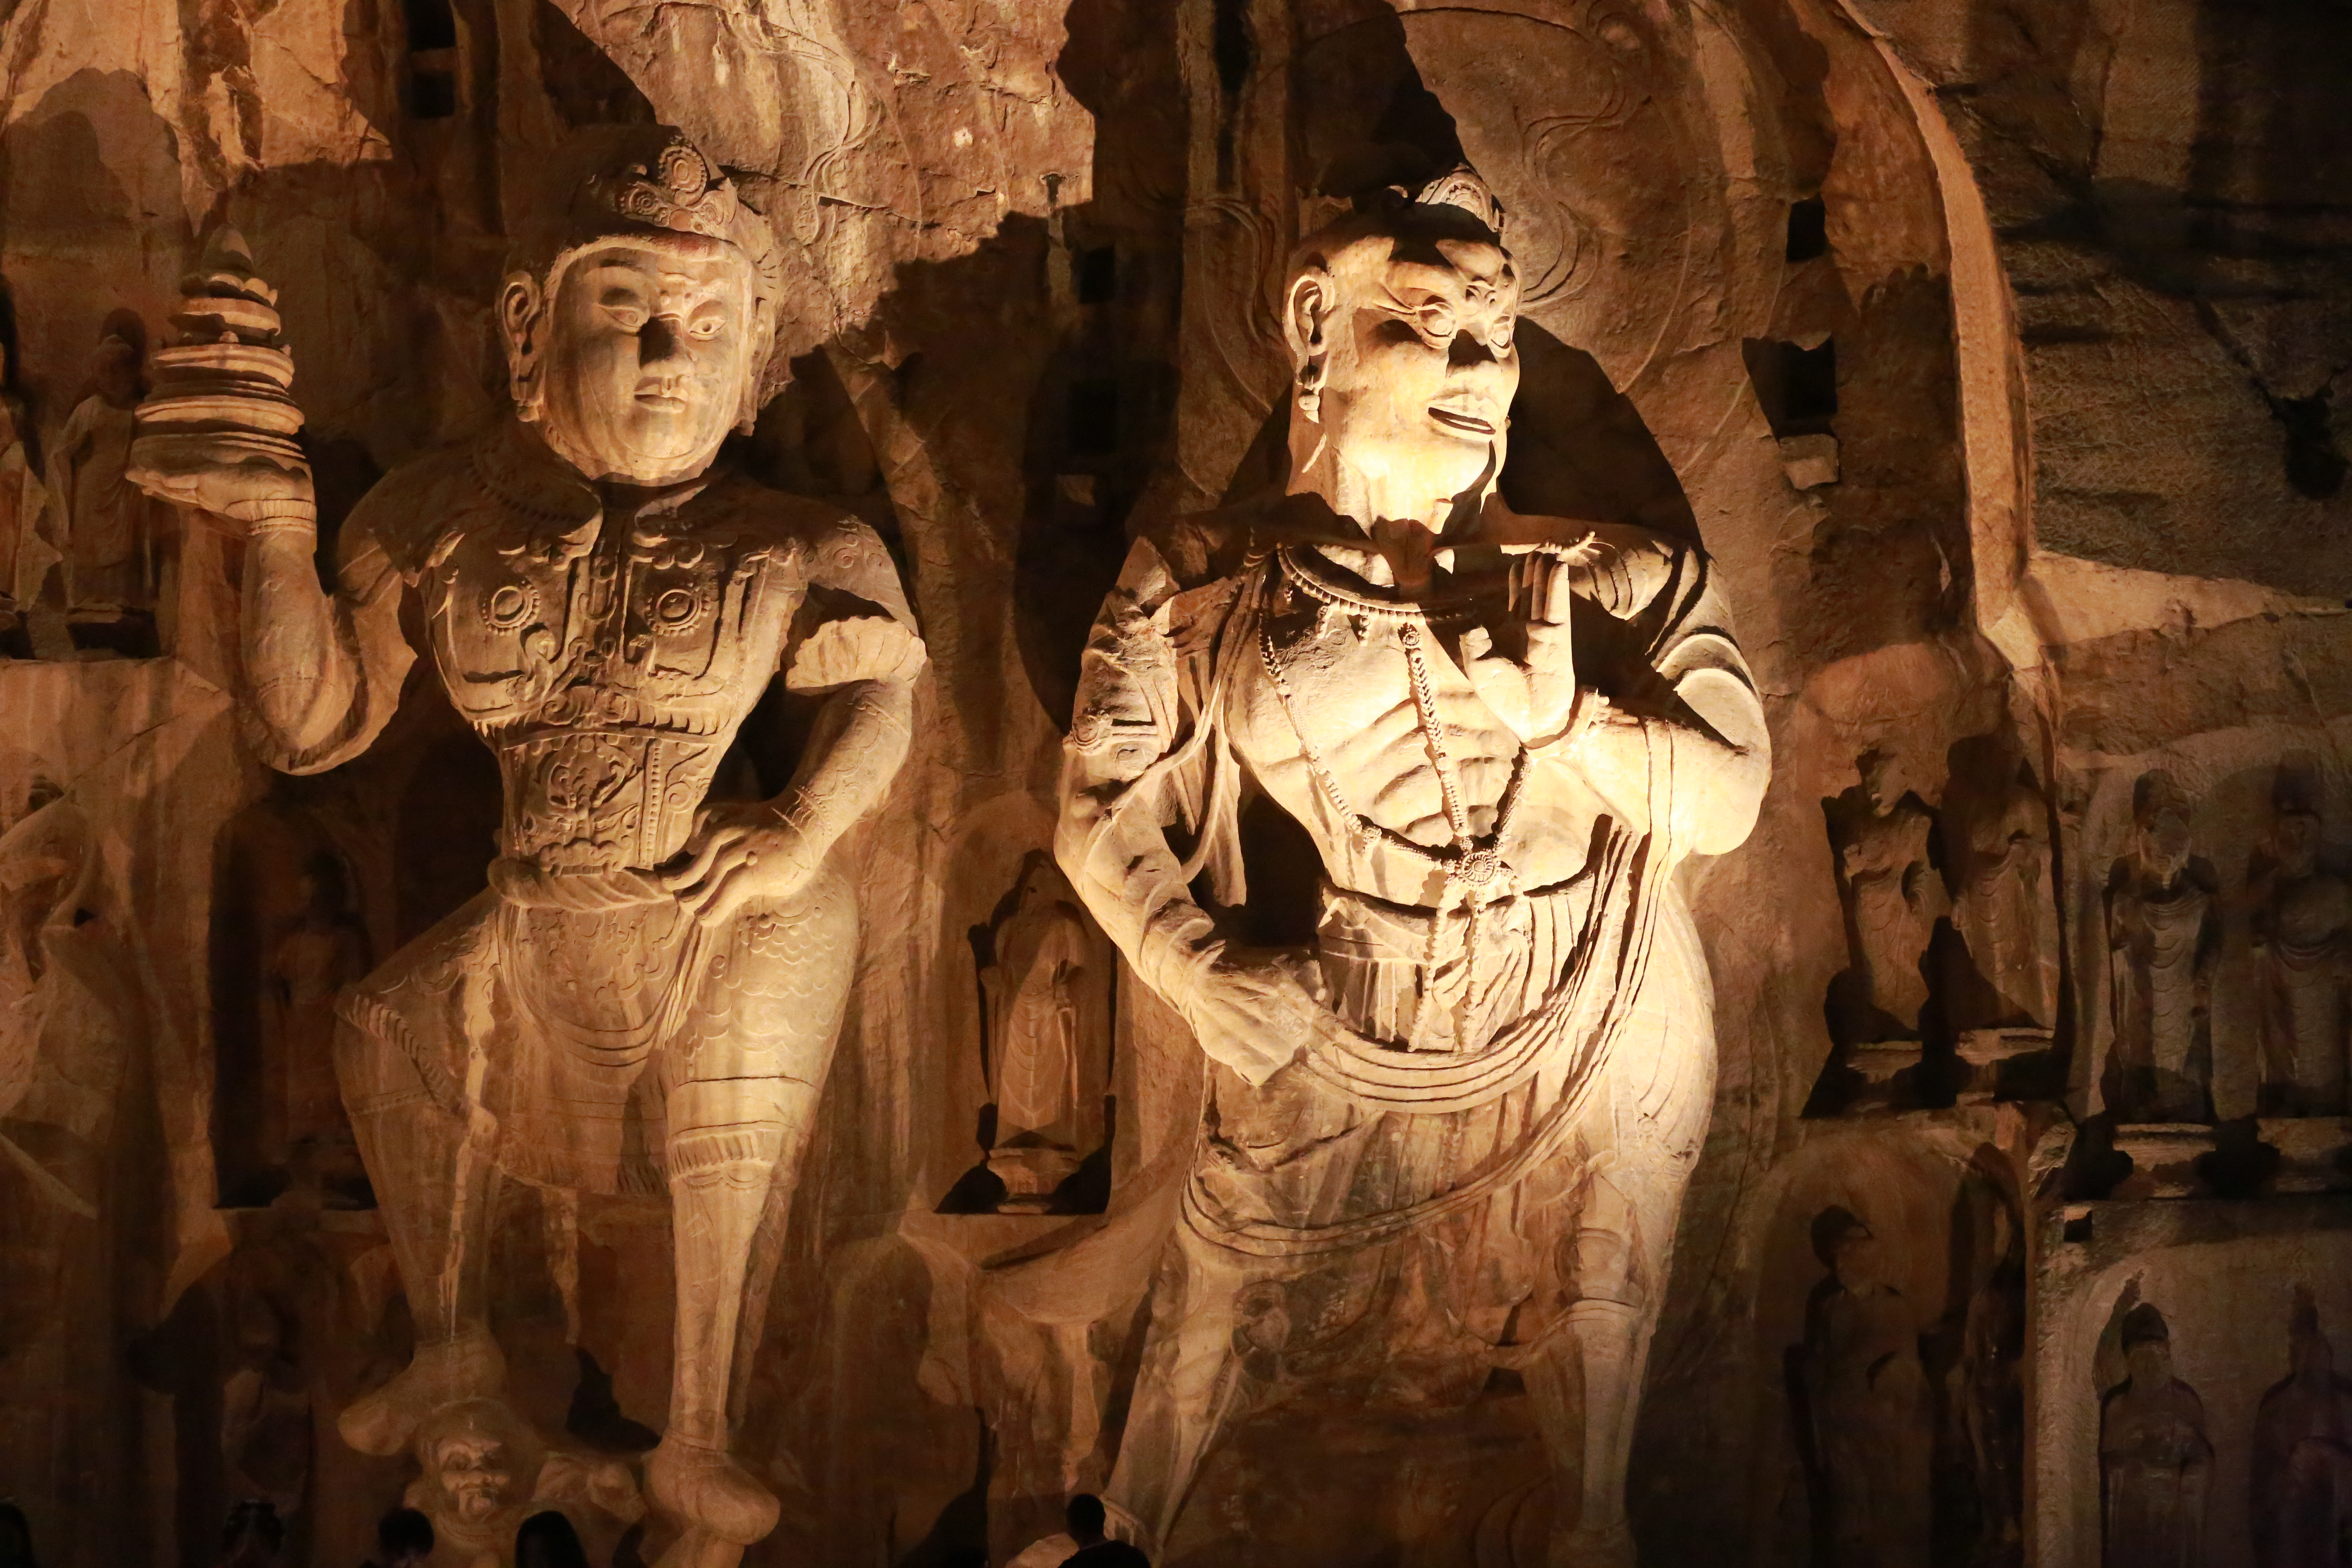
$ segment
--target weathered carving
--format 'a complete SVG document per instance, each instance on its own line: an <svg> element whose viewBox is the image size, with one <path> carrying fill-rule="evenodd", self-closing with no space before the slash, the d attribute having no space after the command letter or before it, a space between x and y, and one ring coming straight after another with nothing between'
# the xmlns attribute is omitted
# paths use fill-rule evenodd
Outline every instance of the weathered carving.
<svg viewBox="0 0 2352 1568"><path fill-rule="evenodd" d="M2290 1374L2263 1394L2256 1414L2249 1499L2256 1568L2340 1568L2352 1507L2345 1484L2352 1479L2352 1381L2336 1373L2330 1342L2321 1329L2315 1296L2307 1286L2296 1289L2289 1324Z"/></svg>
<svg viewBox="0 0 2352 1568"><path fill-rule="evenodd" d="M281 441L274 392L193 416L176 380L138 447L137 482L244 530L247 699L254 740L273 764L297 773L330 768L364 749L387 722L412 657L398 626L404 595L415 591L450 700L498 755L507 795L492 886L342 995L336 1048L340 1081L397 1255L418 1337L412 1366L341 1413L344 1437L367 1453L399 1451L445 1406L499 1397L504 1361L486 1319L487 1236L501 1176L588 1191L667 1190L676 1212L677 1341L668 1427L646 1465L651 1500L684 1528L674 1560L715 1568L773 1528L775 1499L730 1457L730 1390L758 1332L795 1174L845 1004L857 923L851 884L833 863L843 836L876 802L906 753L913 679L924 658L888 554L866 528L712 466L722 437L754 414L783 284L766 226L697 150L661 127L592 132L567 147L519 237L499 306L518 416L475 443L429 456L379 484L341 527L334 592L319 590L311 477ZM793 784L766 803L711 800L719 763L774 672L825 701ZM189 280L190 306L255 351L278 352L273 295L226 241Z"/></svg>
<svg viewBox="0 0 2352 1568"><path fill-rule="evenodd" d="M1945 888L1931 861L1936 816L1911 789L1901 755L1890 745L1880 745L1858 757L1859 784L1824 805L1854 967L1865 981L1870 1016L1861 1030L1869 1040L1916 1037L1929 987L1922 966L1937 920L1948 908Z"/></svg>
<svg viewBox="0 0 2352 1568"><path fill-rule="evenodd" d="M155 602L156 537L150 500L128 477L142 374L138 348L118 334L100 342L92 370L93 391L71 412L51 454L49 486L59 511L68 605L80 616L96 618L152 609Z"/></svg>
<svg viewBox="0 0 2352 1568"><path fill-rule="evenodd" d="M2267 843L2250 858L2247 878L2260 990L2261 1109L2265 1115L2335 1116L2347 1110L2347 1051L2352 1030L2352 883L2326 861L2317 777L2305 768L2282 766L2273 795L2274 820Z"/></svg>
<svg viewBox="0 0 2352 1568"><path fill-rule="evenodd" d="M429 1417L416 1434L415 1450L422 1473L408 1488L404 1501L431 1520L436 1543L432 1561L455 1568L478 1568L485 1563L517 1563L519 1529L531 1517L550 1510L562 1515L575 1531L603 1538L608 1547L617 1530L642 1518L644 1507L627 1466L621 1461L551 1449L509 1406L495 1399L475 1399L445 1406Z"/></svg>
<svg viewBox="0 0 2352 1568"><path fill-rule="evenodd" d="M1760 710L1698 552L1637 528L1517 516L1495 494L1517 367L1512 339L1519 284L1486 192L1466 172L1440 182L1422 202L1369 206L1302 246L1284 300L1295 374L1289 496L1195 520L1167 550L1139 542L1095 626L1067 745L1057 852L1074 885L1141 978L1181 1011L1213 1064L1205 1127L1108 1495L1145 1535L1163 1539L1219 1426L1282 1379L1332 1376L1370 1330L1341 1330L1410 1270L1443 1303L1415 1327L1420 1347L1473 1389L1495 1363L1518 1369L1535 1400L1555 1472L1555 1564L1631 1562L1622 1491L1632 1422L1683 1184L1706 1121L1713 1068L1706 973L1668 870L1682 856L1727 851L1747 835L1769 763ZM1312 845L1323 879L1244 878L1241 805L1253 795Z"/></svg>
<svg viewBox="0 0 2352 1568"><path fill-rule="evenodd" d="M2127 1122L2210 1121L2211 976L2221 941L2219 879L2210 862L2193 852L2189 804L2170 774L2156 770L2141 776L2135 788L2130 847L2111 867L2105 900L2115 1053L2109 1068L2108 1104Z"/></svg>
<svg viewBox="0 0 2352 1568"><path fill-rule="evenodd" d="M1930 1478L1935 1426L1934 1403L1918 1352L1919 1309L1881 1276L1880 1244L1864 1221L1843 1208L1826 1211L1814 1221L1814 1246L1832 1272L1816 1289L1809 1304L1801 1365L1817 1490L1829 1516L1819 1531L1829 1542L1832 1568L1908 1568L1927 1563L1932 1522Z"/></svg>
<svg viewBox="0 0 2352 1568"><path fill-rule="evenodd" d="M368 938L350 903L348 871L337 856L323 852L312 855L297 880L303 909L265 959L262 1055L266 1086L264 1157L290 1165L299 1150L327 1164L352 1143L352 1131L339 1095L333 1059L336 997L343 985L362 978L370 968Z"/></svg>
<svg viewBox="0 0 2352 1568"><path fill-rule="evenodd" d="M10 610L21 616L31 611L59 553L41 531L46 521L47 490L34 470L28 443L33 428L24 400L5 384L0 384L0 610ZM12 367L5 344L0 344L0 384L5 384Z"/></svg>
<svg viewBox="0 0 2352 1568"><path fill-rule="evenodd" d="M2024 1521L2025 1407L2021 1368L2027 1347L2026 1298L2027 1284L2024 1233L2009 1196L1987 1181L1971 1183L1978 1200L1971 1205L1977 1217L1969 1249L1970 1279L1961 1326L1958 1394L1960 1422L1975 1477L1979 1514L1977 1561L2013 1562L2021 1549Z"/></svg>
<svg viewBox="0 0 2352 1568"><path fill-rule="evenodd" d="M1093 933L1066 879L1048 857L1039 853L1025 860L1012 910L992 928L992 961L981 973L987 1007L990 1079L998 1113L988 1167L1004 1182L1006 1207L1043 1207L1099 1140L1102 1062L1108 1038L1108 976Z"/></svg>
<svg viewBox="0 0 2352 1568"><path fill-rule="evenodd" d="M1951 919L1973 973L1953 975L1946 1000L1950 1025L1958 1030L2013 1026L2050 1030L2058 1018L2058 940L2053 887L2049 805L2032 769L2004 734L1955 746L1951 781L1942 814L1943 858L1952 892Z"/></svg>
<svg viewBox="0 0 2352 1568"><path fill-rule="evenodd" d="M2099 1432L2105 1568L2190 1568L2204 1562L2203 1532L2213 1453L2206 1430L2202 1403L2190 1386L2174 1376L2167 1322L2156 1305L2143 1301L2132 1307L2121 1321L2120 1343L2128 1376L2103 1397Z"/></svg>

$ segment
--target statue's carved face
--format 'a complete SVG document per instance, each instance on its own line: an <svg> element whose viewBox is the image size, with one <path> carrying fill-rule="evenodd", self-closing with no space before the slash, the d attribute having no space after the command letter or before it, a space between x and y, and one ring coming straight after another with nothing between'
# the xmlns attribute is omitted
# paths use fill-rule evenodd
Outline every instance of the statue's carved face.
<svg viewBox="0 0 2352 1568"><path fill-rule="evenodd" d="M1847 1231L1838 1243L1834 1254L1833 1270L1840 1285L1849 1292L1860 1293L1874 1289L1882 1283L1883 1266L1879 1244L1874 1235L1865 1227L1857 1226Z"/></svg>
<svg viewBox="0 0 2352 1568"><path fill-rule="evenodd" d="M2125 1354L2132 1384L2137 1387L2146 1389L2168 1387L2172 1380L2171 1360L2168 1342L2161 1339L2146 1339L2130 1346Z"/></svg>
<svg viewBox="0 0 2352 1568"><path fill-rule="evenodd" d="M505 1445L495 1436L474 1429L446 1437L436 1447L433 1468L452 1516L467 1524L484 1524L509 1505L513 1482L512 1468Z"/></svg>
<svg viewBox="0 0 2352 1568"><path fill-rule="evenodd" d="M752 264L734 247L682 237L676 244L655 239L617 239L577 256L561 274L552 299L541 304L541 416L550 445L593 479L657 485L690 477L707 466L742 410L759 345Z"/></svg>
<svg viewBox="0 0 2352 1568"><path fill-rule="evenodd" d="M1899 755L1890 750L1874 747L1863 754L1858 763L1861 783L1874 812L1882 816L1891 813L1899 803L1908 785Z"/></svg>
<svg viewBox="0 0 2352 1568"><path fill-rule="evenodd" d="M2316 816L2306 812L2290 811L2280 814L2275 835L2276 851L2282 862L2282 868L2294 875L2306 875L2315 868L2321 839L2321 825Z"/></svg>
<svg viewBox="0 0 2352 1568"><path fill-rule="evenodd" d="M1340 461L1370 479L1405 480L1418 496L1460 495L1484 483L1501 464L1505 427L1520 374L1514 339L1519 287L1508 254L1494 244L1459 237L1406 243L1378 237L1357 242L1336 257L1324 282L1295 285L1291 304L1316 311L1320 320L1293 323L1306 340L1319 336L1323 354L1318 419Z"/></svg>

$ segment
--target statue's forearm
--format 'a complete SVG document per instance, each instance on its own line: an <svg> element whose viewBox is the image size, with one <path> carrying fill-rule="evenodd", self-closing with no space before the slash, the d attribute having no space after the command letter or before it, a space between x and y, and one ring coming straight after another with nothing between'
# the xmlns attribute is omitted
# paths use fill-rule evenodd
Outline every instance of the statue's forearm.
<svg viewBox="0 0 2352 1568"><path fill-rule="evenodd" d="M1690 718L1610 714L1580 734L1560 757L1580 770L1601 795L1633 821L1652 821L1662 809L1673 811L1675 837L1687 853L1719 854L1743 842L1755 819L1769 773L1769 744L1760 708L1744 685L1727 673L1706 670L1685 678L1676 688ZM1660 787L1671 792L1666 800L1653 797Z"/></svg>
<svg viewBox="0 0 2352 1568"><path fill-rule="evenodd" d="M287 753L308 753L325 742L352 705L353 677L350 657L340 637L334 600L320 586L317 576L315 510L309 503L286 502L252 524L245 558L242 600L242 641L248 701Z"/></svg>
<svg viewBox="0 0 2352 1568"><path fill-rule="evenodd" d="M835 692L823 706L808 752L793 785L773 803L816 858L829 852L841 837L880 800L909 752L914 692L909 679L856 681Z"/></svg>

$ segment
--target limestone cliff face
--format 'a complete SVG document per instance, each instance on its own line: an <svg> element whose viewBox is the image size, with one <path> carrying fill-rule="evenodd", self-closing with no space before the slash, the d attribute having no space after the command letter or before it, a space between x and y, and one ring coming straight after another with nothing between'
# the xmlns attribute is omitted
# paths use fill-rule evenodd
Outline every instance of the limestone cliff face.
<svg viewBox="0 0 2352 1568"><path fill-rule="evenodd" d="M2116 0L0 0L0 388L10 401L0 539L0 833L68 795L92 852L68 913L106 1002L2 1019L0 1252L64 1283L0 1286L0 1473L51 1564L210 1560L234 1498L279 1499L292 1563L355 1563L415 1468L344 1448L333 1417L406 1360L412 1321L355 1153L283 1136L287 1040L322 1038L321 977L379 963L483 889L500 812L497 763L421 679L366 757L309 780L271 777L240 737L239 540L186 514L131 518L152 614L77 603L54 490L101 458L83 442L126 363L145 380L209 232L234 224L277 294L326 542L383 474L491 428L510 399L495 314L509 241L553 148L583 124L663 121L698 142L773 231L790 283L765 406L727 460L871 527L903 578L928 650L908 764L845 858L865 919L846 1020L739 1407L739 1452L784 1509L754 1563L1002 1563L1058 1528L1062 1494L1108 1484L1134 1408L1178 1186L1201 1144L1203 1065L1182 1022L1084 925L1085 1003L1024 1035L1072 1055L1051 1157L1023 1152L997 1100L1013 917L1054 837L1056 781L1090 625L1138 538L1184 563L1190 516L1284 489L1294 367L1281 289L1290 247L1366 190L1474 164L1500 200L1526 289L1504 498L1520 512L1633 525L1704 549L1769 721L1776 769L1749 842L1680 874L1712 978L1717 1088L1673 1246L1635 1447L1630 1506L1646 1560L1914 1561L1845 1531L1872 1487L1941 1562L2097 1562L2102 1406L2160 1307L2174 1371L2207 1410L2206 1562L2250 1564L2270 1494L2248 1484L2258 1401L2345 1314L2335 1072L2347 1042L2352 443L2352 21L2339 5ZM1381 1357L1347 1339L1367 1307L1337 1284L1248 1300L1223 1428L1165 1560L1534 1563L1562 1513L1524 1376L1317 1381ZM499 1199L493 1304L518 1405L556 1446L635 1461L666 1417L670 1240L659 1205L511 1185ZM807 706L778 684L719 771L724 795L782 791L807 743ZM58 902L34 855L3 879L8 984L36 995ZM1255 886L1313 897L1314 862L1254 807L1235 826ZM1423 1273L1402 1273L1415 1367L1462 1339ZM1906 1393L1847 1374L1890 1345ZM1877 1424L1902 1464L1873 1471L1853 1436ZM1002 1171L1035 1165L1055 1191L1007 1194ZM115 1062L91 1100L73 1063Z"/></svg>

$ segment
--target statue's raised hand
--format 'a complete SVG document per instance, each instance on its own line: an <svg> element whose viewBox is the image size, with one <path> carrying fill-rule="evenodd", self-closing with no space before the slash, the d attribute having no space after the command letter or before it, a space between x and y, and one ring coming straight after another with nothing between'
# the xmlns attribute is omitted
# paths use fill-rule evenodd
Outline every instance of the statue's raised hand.
<svg viewBox="0 0 2352 1568"><path fill-rule="evenodd" d="M1576 551L1541 547L1513 554L1509 571L1510 608L1524 622L1529 725L1537 736L1549 736L1565 729L1575 704L1577 681L1570 627L1573 566L1580 557Z"/></svg>
<svg viewBox="0 0 2352 1568"><path fill-rule="evenodd" d="M1536 745L1555 740L1568 729L1576 710L1577 681L1570 626L1573 568L1581 553L1548 545L1505 545L1509 559L1507 600L1512 625L1496 628L1500 637L1478 628L1465 641L1465 670L1483 700L1527 742Z"/></svg>
<svg viewBox="0 0 2352 1568"><path fill-rule="evenodd" d="M266 519L316 515L313 482L309 464L298 456L248 441L241 433L141 435L133 444L126 477L147 494L248 527Z"/></svg>

